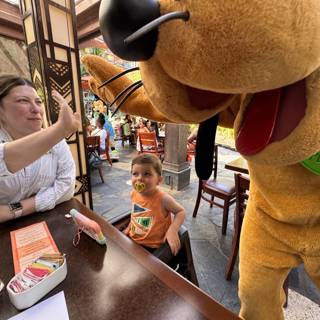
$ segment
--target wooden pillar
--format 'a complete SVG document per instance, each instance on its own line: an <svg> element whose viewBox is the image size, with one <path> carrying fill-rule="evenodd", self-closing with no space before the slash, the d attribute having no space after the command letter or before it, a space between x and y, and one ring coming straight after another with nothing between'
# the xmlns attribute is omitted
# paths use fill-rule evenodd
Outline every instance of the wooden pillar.
<svg viewBox="0 0 320 320"><path fill-rule="evenodd" d="M75 7L74 0L20 0L23 22L25 36L30 67L31 78L36 87L38 93L44 101L45 107L45 125L50 125L56 122L58 117L58 106L51 96L52 89L57 90L66 100L73 110L79 112L84 120L84 112L81 89L79 56L77 39ZM76 184L75 197L87 206L92 208L92 201L90 181L88 174L88 168L84 140L84 121L82 121L82 127L78 132L67 138L67 140L76 164Z"/></svg>
<svg viewBox="0 0 320 320"><path fill-rule="evenodd" d="M166 124L165 135L165 158L163 164L163 172L164 180L163 184L169 186L174 189L180 190L189 185L190 181L190 174L191 170L189 162L186 161L187 151L187 147L188 125L180 125Z"/></svg>

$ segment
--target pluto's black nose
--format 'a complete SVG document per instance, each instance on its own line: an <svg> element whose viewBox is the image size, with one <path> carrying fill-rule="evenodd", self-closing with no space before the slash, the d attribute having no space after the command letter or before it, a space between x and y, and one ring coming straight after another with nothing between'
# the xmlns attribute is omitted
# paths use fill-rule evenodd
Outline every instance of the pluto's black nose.
<svg viewBox="0 0 320 320"><path fill-rule="evenodd" d="M101 32L106 43L112 52L124 60L135 61L143 61L151 58L155 50L158 36L158 30L157 28L150 31L138 39L129 44L124 44L124 39L132 34L139 29L160 16L160 10L159 3L154 0L102 0L100 5L99 18Z"/></svg>

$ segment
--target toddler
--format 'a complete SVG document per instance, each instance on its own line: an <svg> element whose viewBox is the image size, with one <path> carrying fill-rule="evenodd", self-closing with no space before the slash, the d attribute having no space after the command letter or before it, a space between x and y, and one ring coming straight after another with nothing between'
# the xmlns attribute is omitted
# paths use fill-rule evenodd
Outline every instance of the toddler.
<svg viewBox="0 0 320 320"><path fill-rule="evenodd" d="M129 225L123 232L136 242L151 250L159 248L166 240L171 250L172 254L176 256L181 246L178 232L185 219L185 209L169 195L159 189L159 184L163 181L161 163L158 157L150 154L141 154L134 158L131 165L132 183L133 189L131 193L132 206L131 219Z"/></svg>

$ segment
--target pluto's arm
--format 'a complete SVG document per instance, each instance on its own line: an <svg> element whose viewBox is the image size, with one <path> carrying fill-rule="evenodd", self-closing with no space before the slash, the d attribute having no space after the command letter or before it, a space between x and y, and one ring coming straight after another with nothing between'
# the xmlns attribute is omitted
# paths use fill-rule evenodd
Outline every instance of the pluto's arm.
<svg viewBox="0 0 320 320"><path fill-rule="evenodd" d="M115 66L99 56L91 55L84 55L81 60L88 72L92 77L89 81L89 85L92 91L104 101L112 102L119 93L134 83L127 77L125 75L113 81L109 84L100 88L99 87L102 83L120 73L124 70L119 67ZM120 108L122 112L160 122L172 122L154 108L147 96L143 87L143 86L132 93ZM122 99L121 97L115 104L117 106Z"/></svg>

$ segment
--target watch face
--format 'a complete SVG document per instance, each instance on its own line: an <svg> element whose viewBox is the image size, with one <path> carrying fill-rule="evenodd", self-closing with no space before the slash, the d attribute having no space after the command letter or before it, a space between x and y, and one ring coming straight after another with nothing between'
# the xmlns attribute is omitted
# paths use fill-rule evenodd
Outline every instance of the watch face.
<svg viewBox="0 0 320 320"><path fill-rule="evenodd" d="M14 211L17 210L22 209L22 206L20 202L14 202L16 203L11 203L10 205L10 209Z"/></svg>

